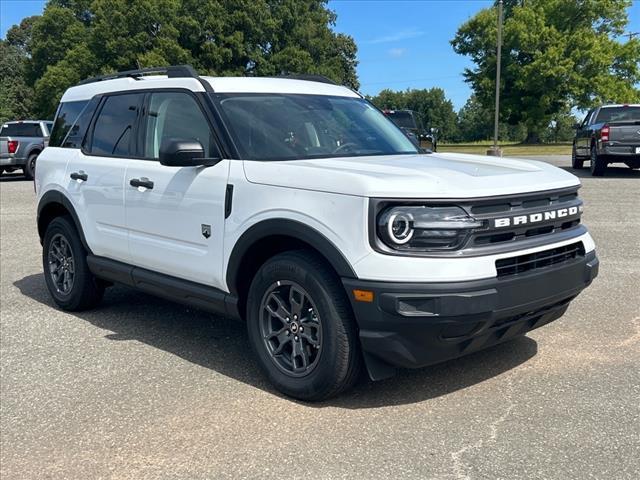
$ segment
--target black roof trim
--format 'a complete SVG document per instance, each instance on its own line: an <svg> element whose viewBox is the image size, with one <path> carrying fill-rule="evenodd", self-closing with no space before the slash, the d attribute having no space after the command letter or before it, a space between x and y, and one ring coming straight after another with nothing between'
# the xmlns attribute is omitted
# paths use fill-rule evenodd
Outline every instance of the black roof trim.
<svg viewBox="0 0 640 480"><path fill-rule="evenodd" d="M199 78L197 71L190 65L178 65L174 66L154 67L118 72L90 78L81 81L78 85L82 85L102 81L128 77L137 79L145 75L161 74L165 74L170 78L188 77L191 78Z"/></svg>

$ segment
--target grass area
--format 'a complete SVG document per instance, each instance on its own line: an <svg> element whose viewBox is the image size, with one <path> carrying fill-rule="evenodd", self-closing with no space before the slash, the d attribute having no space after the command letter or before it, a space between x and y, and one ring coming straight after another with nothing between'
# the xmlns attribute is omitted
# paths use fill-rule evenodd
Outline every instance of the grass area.
<svg viewBox="0 0 640 480"><path fill-rule="evenodd" d="M503 156L510 156L512 157L538 155L571 155L571 143L543 144L539 144L531 145L515 143L501 143L500 146L503 151ZM487 150L492 144L492 142L475 142L477 143L451 144L438 143L438 152L450 152L480 154L485 155Z"/></svg>

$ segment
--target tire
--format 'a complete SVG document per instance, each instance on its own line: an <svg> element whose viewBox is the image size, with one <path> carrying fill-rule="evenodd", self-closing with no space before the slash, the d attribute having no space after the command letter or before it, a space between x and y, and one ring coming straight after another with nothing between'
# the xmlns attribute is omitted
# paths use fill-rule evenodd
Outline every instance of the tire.
<svg viewBox="0 0 640 480"><path fill-rule="evenodd" d="M575 143L572 148L572 152L571 163L573 169L580 169L584 168L584 160L578 158Z"/></svg>
<svg viewBox="0 0 640 480"><path fill-rule="evenodd" d="M51 221L46 230L43 243L43 266L46 285L55 303L61 308L68 311L81 311L97 306L102 299L104 292L104 285L93 276L88 267L86 259L87 253L80 239L72 219L68 216L60 216ZM55 268L59 273L53 273Z"/></svg>
<svg viewBox="0 0 640 480"><path fill-rule="evenodd" d="M24 175L28 180L32 180L33 179L35 174L36 162L38 155L36 154L32 154L28 156L27 163L26 163L23 169Z"/></svg>
<svg viewBox="0 0 640 480"><path fill-rule="evenodd" d="M275 387L284 394L304 401L319 401L336 395L352 386L359 377L362 367L362 358L356 325L348 299L339 278L320 257L305 251L291 251L274 256L259 269L251 284L247 302L247 326L251 345L261 367ZM296 319L296 311L301 313Z"/></svg>
<svg viewBox="0 0 640 480"><path fill-rule="evenodd" d="M590 162L590 169L592 176L603 176L606 170L607 166L606 162L602 157L598 155L595 145L592 145L591 149Z"/></svg>

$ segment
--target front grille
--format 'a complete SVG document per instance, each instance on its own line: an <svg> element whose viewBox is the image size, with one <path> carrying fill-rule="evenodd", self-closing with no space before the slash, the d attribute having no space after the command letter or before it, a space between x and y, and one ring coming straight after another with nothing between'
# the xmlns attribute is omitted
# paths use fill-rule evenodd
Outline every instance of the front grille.
<svg viewBox="0 0 640 480"><path fill-rule="evenodd" d="M530 254L497 260L496 263L497 276L500 277L522 273L559 264L580 257L584 257L585 251L582 242L578 242L571 244Z"/></svg>
<svg viewBox="0 0 640 480"><path fill-rule="evenodd" d="M577 187L568 190L545 192L521 195L498 199L479 200L463 206L474 219L483 221L485 226L472 232L464 248L479 248L516 242L536 237L549 236L579 227L582 208L582 203L577 194ZM541 215L546 213L553 213L553 218L544 218L540 221L530 221L531 215ZM513 223L509 226L499 227L495 225L496 219L508 219ZM564 209L575 211L573 215L558 216L554 213ZM524 222L520 222L519 217L528 219Z"/></svg>

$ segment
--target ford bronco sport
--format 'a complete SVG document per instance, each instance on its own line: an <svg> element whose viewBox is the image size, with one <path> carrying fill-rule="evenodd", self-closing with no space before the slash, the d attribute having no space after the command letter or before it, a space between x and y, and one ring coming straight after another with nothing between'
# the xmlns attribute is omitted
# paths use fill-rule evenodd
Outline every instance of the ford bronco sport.
<svg viewBox="0 0 640 480"><path fill-rule="evenodd" d="M58 109L49 147L41 154L36 175L39 232L47 287L59 307L74 311L97 306L107 286L116 283L245 321L257 360L275 386L287 395L306 400L325 399L351 386L364 366L373 380L392 376L397 367L420 367L451 359L518 336L561 317L570 303L597 275L598 264L592 239L580 220L582 209L576 176L542 162L455 154L420 154L403 132L358 93L321 78L203 78L186 66L125 72L92 79L65 91Z"/></svg>

